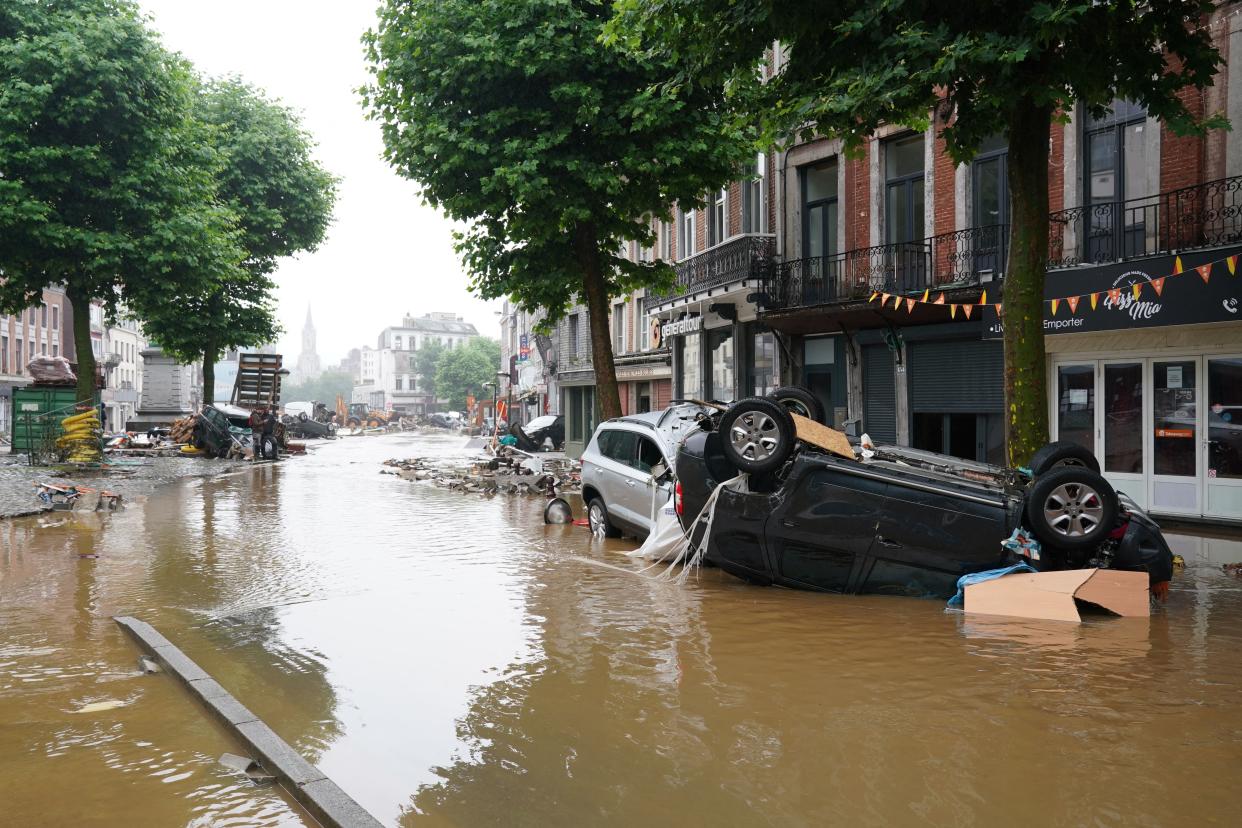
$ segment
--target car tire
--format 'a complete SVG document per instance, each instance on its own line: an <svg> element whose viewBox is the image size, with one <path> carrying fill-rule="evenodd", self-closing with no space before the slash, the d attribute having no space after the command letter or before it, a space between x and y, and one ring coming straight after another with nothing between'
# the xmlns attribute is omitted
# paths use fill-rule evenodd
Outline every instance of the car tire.
<svg viewBox="0 0 1242 828"><path fill-rule="evenodd" d="M787 386L778 388L766 397L779 403L789 409L792 413L801 415L818 423L826 424L826 413L823 403L808 390L799 386Z"/></svg>
<svg viewBox="0 0 1242 828"><path fill-rule="evenodd" d="M738 401L721 415L719 428L723 452L727 460L740 470L752 474L765 474L780 469L793 451L796 438L796 430L792 416L786 406L767 398L752 397Z"/></svg>
<svg viewBox="0 0 1242 828"><path fill-rule="evenodd" d="M309 419L308 415L304 412L300 412L296 415L299 422L305 422Z"/></svg>
<svg viewBox="0 0 1242 828"><path fill-rule="evenodd" d="M613 526L610 520L606 506L602 498L597 497L590 500L588 507L588 525L591 533L610 538L616 538L621 536L621 532Z"/></svg>
<svg viewBox="0 0 1242 828"><path fill-rule="evenodd" d="M1096 545L1103 541L1114 528L1118 512L1118 501L1114 489L1102 476L1084 467L1067 466L1051 470L1037 479L1029 489L1026 504L1026 515L1029 527L1040 541L1052 548L1067 551L1082 550Z"/></svg>
<svg viewBox="0 0 1242 828"><path fill-rule="evenodd" d="M361 420L356 417L349 417L347 421L348 427L353 428L357 428L361 426Z"/></svg>
<svg viewBox="0 0 1242 828"><path fill-rule="evenodd" d="M1100 473L1099 462L1091 451L1078 443L1063 440L1049 443L1035 452L1031 459L1029 467L1033 476L1038 477L1057 467L1068 467L1085 468L1096 474Z"/></svg>

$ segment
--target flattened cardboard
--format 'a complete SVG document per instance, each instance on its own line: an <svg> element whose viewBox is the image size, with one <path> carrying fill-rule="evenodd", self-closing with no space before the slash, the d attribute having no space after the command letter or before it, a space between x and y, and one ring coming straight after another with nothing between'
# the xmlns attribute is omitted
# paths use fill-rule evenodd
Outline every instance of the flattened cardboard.
<svg viewBox="0 0 1242 828"><path fill-rule="evenodd" d="M796 436L801 442L809 443L839 456L852 460L857 458L853 449L844 433L823 425L803 416L790 412L796 427Z"/></svg>
<svg viewBox="0 0 1242 828"><path fill-rule="evenodd" d="M964 611L968 613L1077 622L1082 621L1075 599L1088 602L1121 616L1140 617L1150 616L1147 573L1110 570L1086 569L1038 573L1016 573L989 581L969 585L965 588Z"/></svg>

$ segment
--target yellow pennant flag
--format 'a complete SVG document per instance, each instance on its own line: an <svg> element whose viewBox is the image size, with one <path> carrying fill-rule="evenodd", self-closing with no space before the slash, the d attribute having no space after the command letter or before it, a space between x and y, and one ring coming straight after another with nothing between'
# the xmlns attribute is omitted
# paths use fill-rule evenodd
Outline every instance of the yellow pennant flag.
<svg viewBox="0 0 1242 828"><path fill-rule="evenodd" d="M958 305L956 304L951 304L950 306L951 314L951 318L955 318Z"/></svg>
<svg viewBox="0 0 1242 828"><path fill-rule="evenodd" d="M987 292L985 288L982 293L979 303L980 305L984 305L988 304L987 299Z"/></svg>
<svg viewBox="0 0 1242 828"><path fill-rule="evenodd" d="M1071 297L1067 297L1066 301L1070 308L1072 314L1076 313L1079 302L1081 298L1080 296L1073 296Z"/></svg>
<svg viewBox="0 0 1242 828"><path fill-rule="evenodd" d="M967 319L970 319L974 306L971 304L963 304L962 309Z"/></svg>
<svg viewBox="0 0 1242 828"><path fill-rule="evenodd" d="M873 291L873 292L870 297L869 296L868 302L872 302L879 296L879 292L877 291Z"/></svg>
<svg viewBox="0 0 1242 828"><path fill-rule="evenodd" d="M913 298L906 298L906 308L908 313L912 312L917 300Z"/></svg>
<svg viewBox="0 0 1242 828"><path fill-rule="evenodd" d="M1099 293L1092 293L1090 296L1090 304L1092 311L1096 310L1098 302Z"/></svg>
<svg viewBox="0 0 1242 828"><path fill-rule="evenodd" d="M1211 270L1211 263L1198 266L1195 268L1206 285L1209 281Z"/></svg>
<svg viewBox="0 0 1242 828"><path fill-rule="evenodd" d="M901 297L895 295L893 298L893 309L899 309L901 304Z"/></svg>
<svg viewBox="0 0 1242 828"><path fill-rule="evenodd" d="M920 301L927 304L929 298L930 288L925 289L924 293Z"/></svg>
<svg viewBox="0 0 1242 828"><path fill-rule="evenodd" d="M1236 275L1236 270L1238 255L1232 255L1227 258L1226 262L1230 275Z"/></svg>
<svg viewBox="0 0 1242 828"><path fill-rule="evenodd" d="M1056 315L1059 305L1060 299L1051 299L1051 315L1054 316Z"/></svg>
<svg viewBox="0 0 1242 828"><path fill-rule="evenodd" d="M1133 298L1136 300L1140 299L1141 290L1143 282L1136 282L1132 287Z"/></svg>
<svg viewBox="0 0 1242 828"><path fill-rule="evenodd" d="M1167 277L1159 277L1161 278L1152 279L1150 283L1158 297L1162 295L1162 291L1164 283Z"/></svg>
<svg viewBox="0 0 1242 828"><path fill-rule="evenodd" d="M1174 274L1181 274L1183 271L1183 265L1180 256L1175 257Z"/></svg>

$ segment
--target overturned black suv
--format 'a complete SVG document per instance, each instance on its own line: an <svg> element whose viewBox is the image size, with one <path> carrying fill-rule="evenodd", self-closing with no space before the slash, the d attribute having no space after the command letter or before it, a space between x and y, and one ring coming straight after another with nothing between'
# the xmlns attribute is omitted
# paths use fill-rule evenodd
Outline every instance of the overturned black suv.
<svg viewBox="0 0 1242 828"><path fill-rule="evenodd" d="M705 558L728 572L753 583L834 592L951 596L961 575L1003 567L1022 559L1041 570L1094 567L1148 572L1153 593L1162 597L1172 576L1172 555L1157 525L1129 498L1112 490L1091 453L1073 442L1052 443L1036 453L1029 469L1009 469L904 447L852 445L857 460L835 455L798 440L794 414L823 420L810 395L784 389L772 398L748 398L701 422L703 427L683 440L676 463L678 511L688 532L702 534L701 512L713 512ZM1039 540L1038 560L1002 546L1019 529ZM703 509L719 483L735 481L719 489L714 510Z"/></svg>

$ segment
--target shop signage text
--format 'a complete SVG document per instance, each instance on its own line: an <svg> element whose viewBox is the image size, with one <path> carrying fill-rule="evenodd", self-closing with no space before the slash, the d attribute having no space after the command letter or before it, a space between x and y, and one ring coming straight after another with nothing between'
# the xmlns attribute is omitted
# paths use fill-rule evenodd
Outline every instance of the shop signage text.
<svg viewBox="0 0 1242 828"><path fill-rule="evenodd" d="M691 316L683 319L663 324L661 328L661 333L663 340L673 336L682 336L691 333L701 331L703 327L703 316Z"/></svg>

